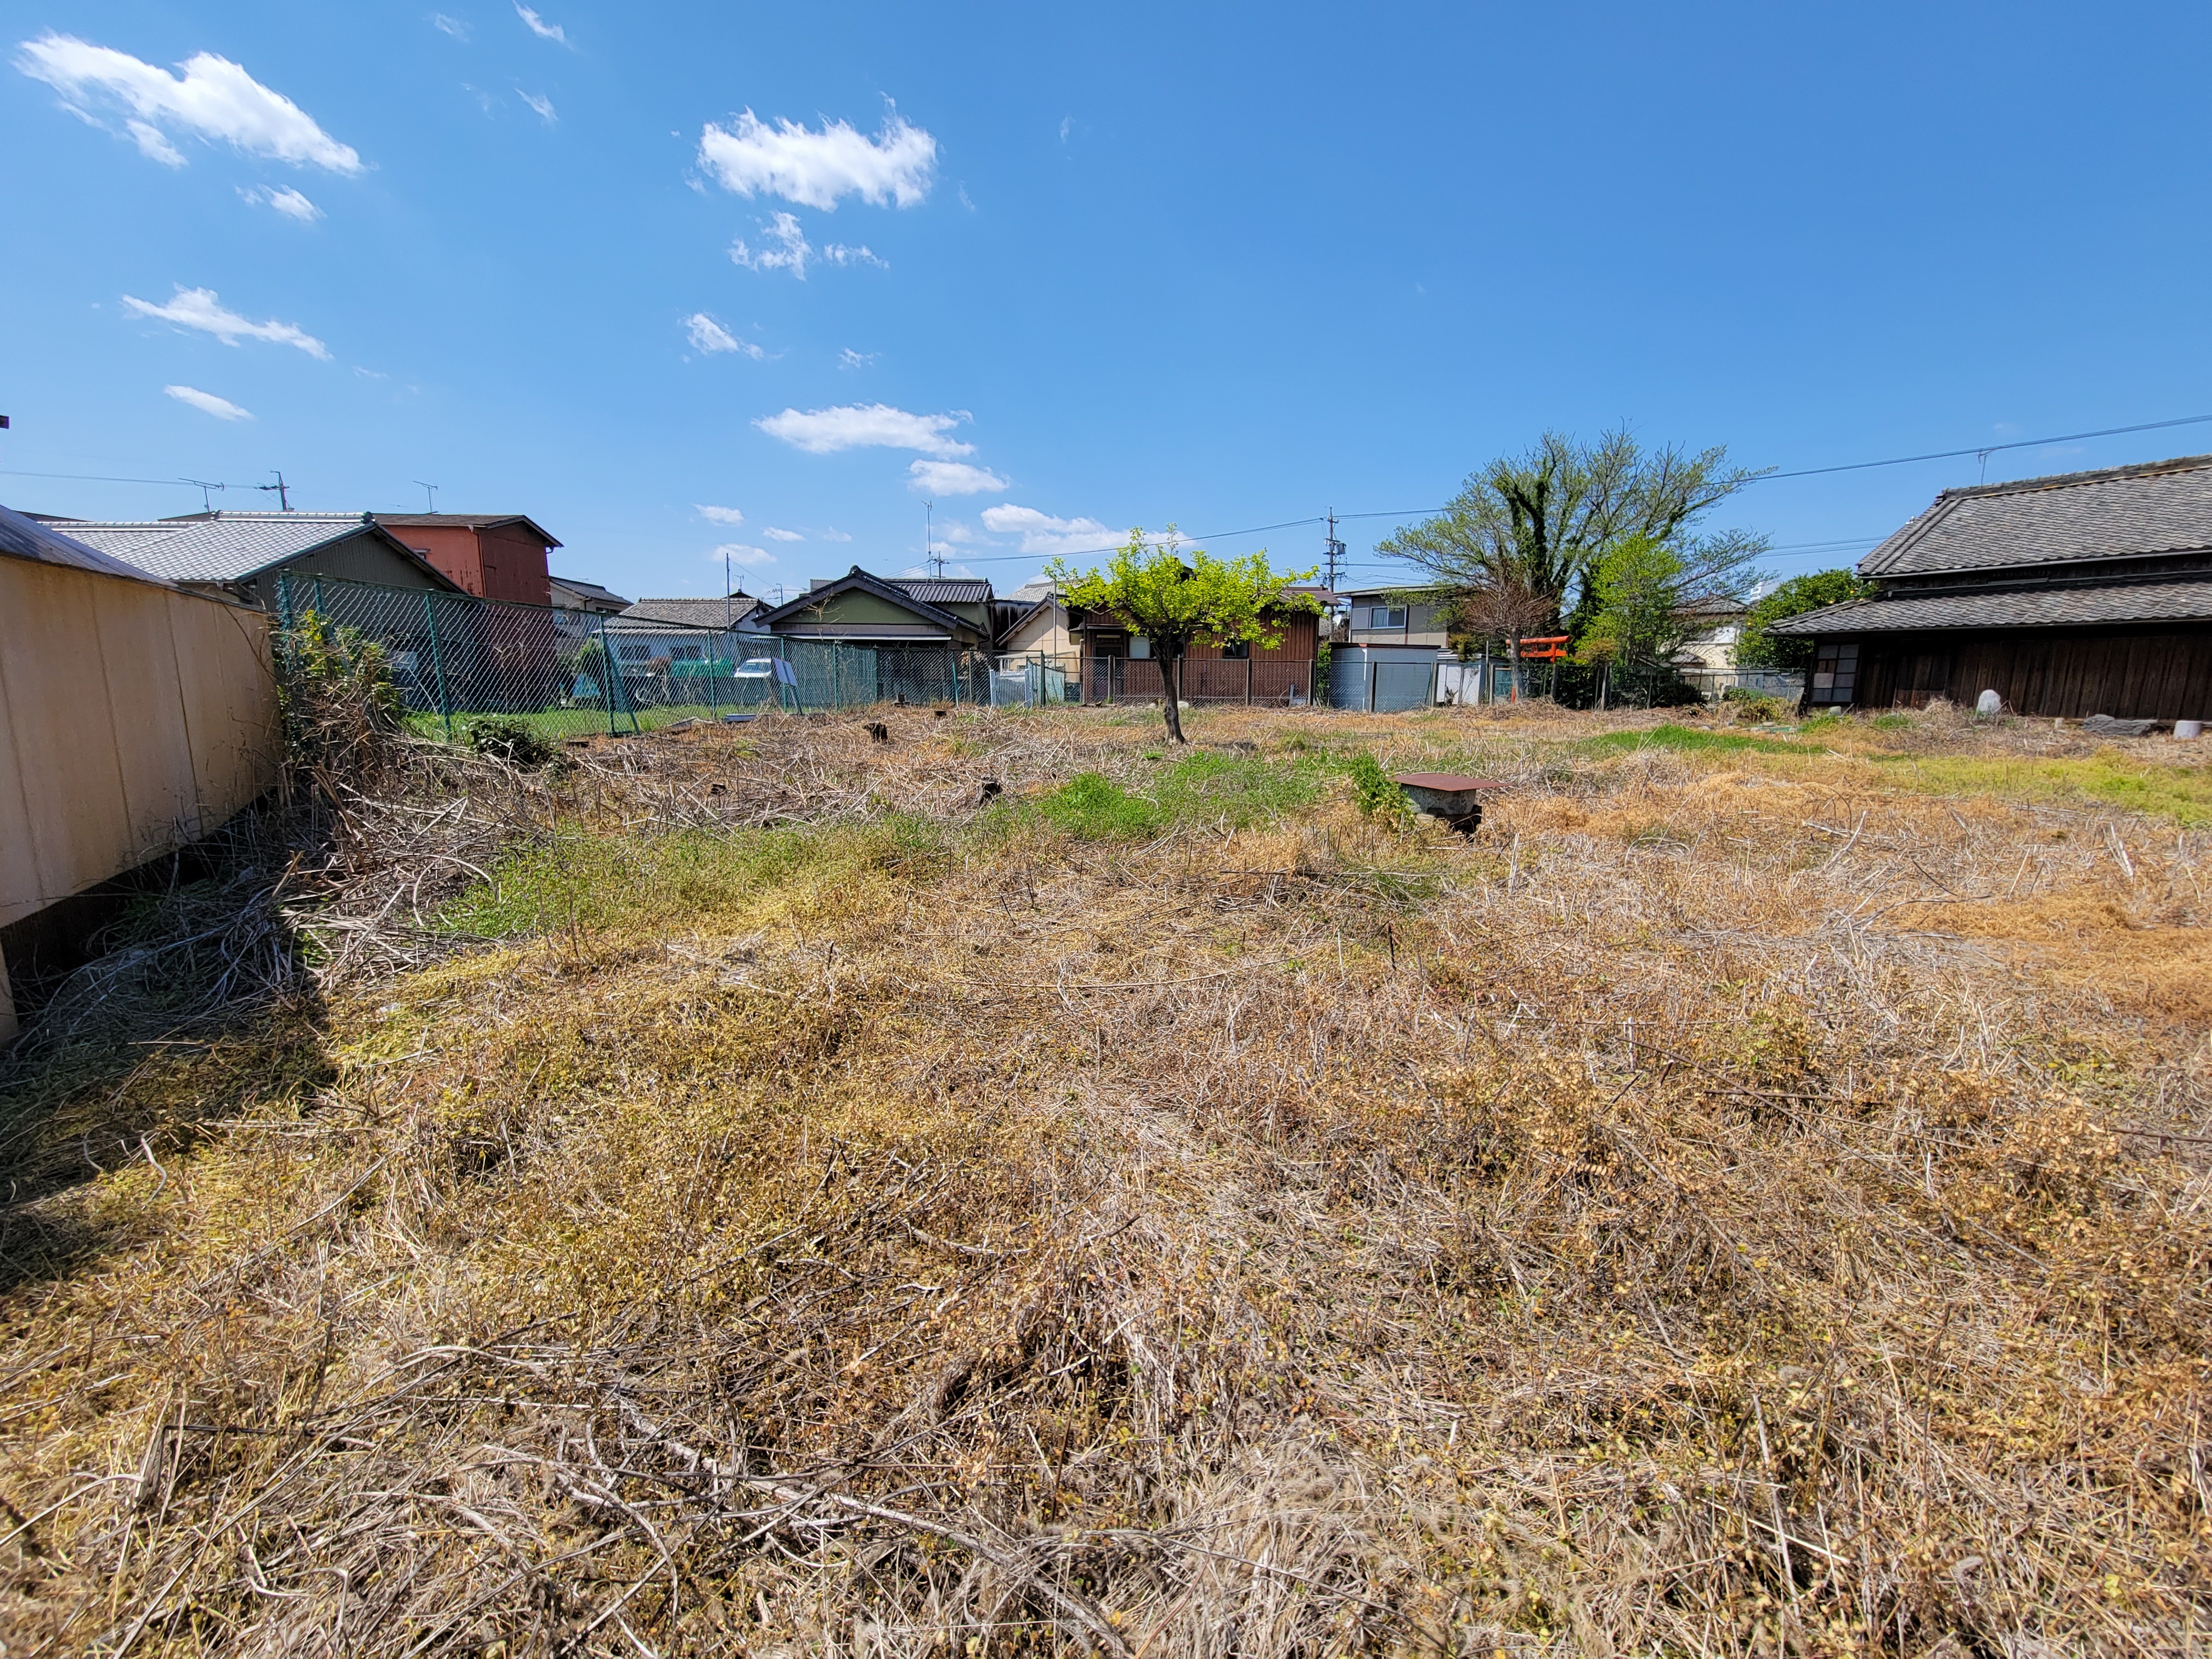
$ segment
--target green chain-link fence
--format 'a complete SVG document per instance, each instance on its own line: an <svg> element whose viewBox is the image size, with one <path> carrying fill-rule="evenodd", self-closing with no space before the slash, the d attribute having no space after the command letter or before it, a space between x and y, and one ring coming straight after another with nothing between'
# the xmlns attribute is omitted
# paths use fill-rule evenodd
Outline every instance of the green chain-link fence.
<svg viewBox="0 0 2212 1659"><path fill-rule="evenodd" d="M945 644L857 645L676 625L641 617L566 611L453 594L289 574L278 577L276 594L280 635L290 635L307 612L385 646L410 728L451 741L465 734L467 716L494 714L521 718L545 737L643 732L690 719L718 719L772 709L815 713L903 700L910 703L989 703L992 659Z"/></svg>

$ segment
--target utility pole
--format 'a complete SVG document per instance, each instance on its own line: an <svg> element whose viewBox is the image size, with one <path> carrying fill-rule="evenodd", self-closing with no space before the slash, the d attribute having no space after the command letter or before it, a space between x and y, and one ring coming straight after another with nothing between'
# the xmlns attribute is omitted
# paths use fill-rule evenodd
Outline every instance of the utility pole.
<svg viewBox="0 0 2212 1659"><path fill-rule="evenodd" d="M943 559L934 553L933 538L933 500L926 501L926 562L933 566L933 574L940 579L943 574Z"/></svg>
<svg viewBox="0 0 2212 1659"><path fill-rule="evenodd" d="M253 487L262 491L277 493L280 499L280 511L289 513L288 486L280 470L272 470L277 481L275 484L264 484Z"/></svg>
<svg viewBox="0 0 2212 1659"><path fill-rule="evenodd" d="M1345 544L1336 535L1336 516L1332 507L1328 512L1327 561L1327 587L1332 594L1336 591L1340 567L1346 552Z"/></svg>

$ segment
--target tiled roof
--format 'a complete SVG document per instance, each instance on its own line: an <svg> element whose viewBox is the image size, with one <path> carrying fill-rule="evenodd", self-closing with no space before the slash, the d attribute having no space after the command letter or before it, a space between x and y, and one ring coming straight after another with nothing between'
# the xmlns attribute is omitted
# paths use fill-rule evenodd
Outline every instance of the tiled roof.
<svg viewBox="0 0 2212 1659"><path fill-rule="evenodd" d="M2212 456L2197 456L2161 462L1945 491L1929 508L1878 546L1857 567L1863 577L1896 577L2085 562L2212 548Z"/></svg>
<svg viewBox="0 0 2212 1659"><path fill-rule="evenodd" d="M583 600L617 611L627 608L631 602L601 585L577 579L548 576L553 587L568 591Z"/></svg>
<svg viewBox="0 0 2212 1659"><path fill-rule="evenodd" d="M239 580L325 544L361 533L371 525L366 514L223 513L186 520L146 521L76 521L68 524L66 534L144 572L170 580L213 582Z"/></svg>
<svg viewBox="0 0 2212 1659"><path fill-rule="evenodd" d="M0 553L38 562L64 566L142 580L149 580L147 572L53 527L0 506Z"/></svg>
<svg viewBox="0 0 2212 1659"><path fill-rule="evenodd" d="M1903 595L1852 601L1796 617L1771 625L1771 633L1805 635L1950 629L2160 623L2212 620L2212 580L2020 588L1970 593Z"/></svg>
<svg viewBox="0 0 2212 1659"><path fill-rule="evenodd" d="M986 603L993 598L991 585L987 579L961 578L895 578L885 580L913 598L932 605L972 604Z"/></svg>
<svg viewBox="0 0 2212 1659"><path fill-rule="evenodd" d="M740 592L728 598L689 598L642 599L631 605L612 622L629 623L656 622L681 628L720 629L744 621L758 610L759 601Z"/></svg>

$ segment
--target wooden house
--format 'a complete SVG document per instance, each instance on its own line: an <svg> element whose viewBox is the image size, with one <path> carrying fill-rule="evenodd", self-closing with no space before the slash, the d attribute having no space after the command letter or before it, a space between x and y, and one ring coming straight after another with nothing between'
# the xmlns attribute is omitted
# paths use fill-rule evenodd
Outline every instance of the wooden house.
<svg viewBox="0 0 2212 1659"><path fill-rule="evenodd" d="M1770 630L1816 641L1804 700L1813 708L1915 708L1939 696L1966 704L1994 690L2013 712L2040 716L2200 719L2212 712L2212 455L1948 490L1860 562L1858 574L1876 586L1875 595L1790 618Z"/></svg>

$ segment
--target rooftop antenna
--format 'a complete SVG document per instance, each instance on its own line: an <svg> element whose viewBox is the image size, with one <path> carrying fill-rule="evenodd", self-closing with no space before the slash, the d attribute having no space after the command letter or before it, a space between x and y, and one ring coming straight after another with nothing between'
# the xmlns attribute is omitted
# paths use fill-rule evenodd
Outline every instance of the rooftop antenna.
<svg viewBox="0 0 2212 1659"><path fill-rule="evenodd" d="M943 559L934 553L933 537L933 500L926 501L926 562L933 567L933 574L941 579L943 574Z"/></svg>
<svg viewBox="0 0 2212 1659"><path fill-rule="evenodd" d="M280 511L289 513L288 486L280 470L271 470L277 481L275 484L266 484L253 486L261 491L278 493L280 500Z"/></svg>
<svg viewBox="0 0 2212 1659"><path fill-rule="evenodd" d="M417 486L424 489L426 492L427 511L431 514L435 514L434 494L441 486L418 480L413 480Z"/></svg>
<svg viewBox="0 0 2212 1659"><path fill-rule="evenodd" d="M182 477L180 481L202 489L204 498L204 511L211 511L211 504L209 493L212 490L228 489L224 483Z"/></svg>

